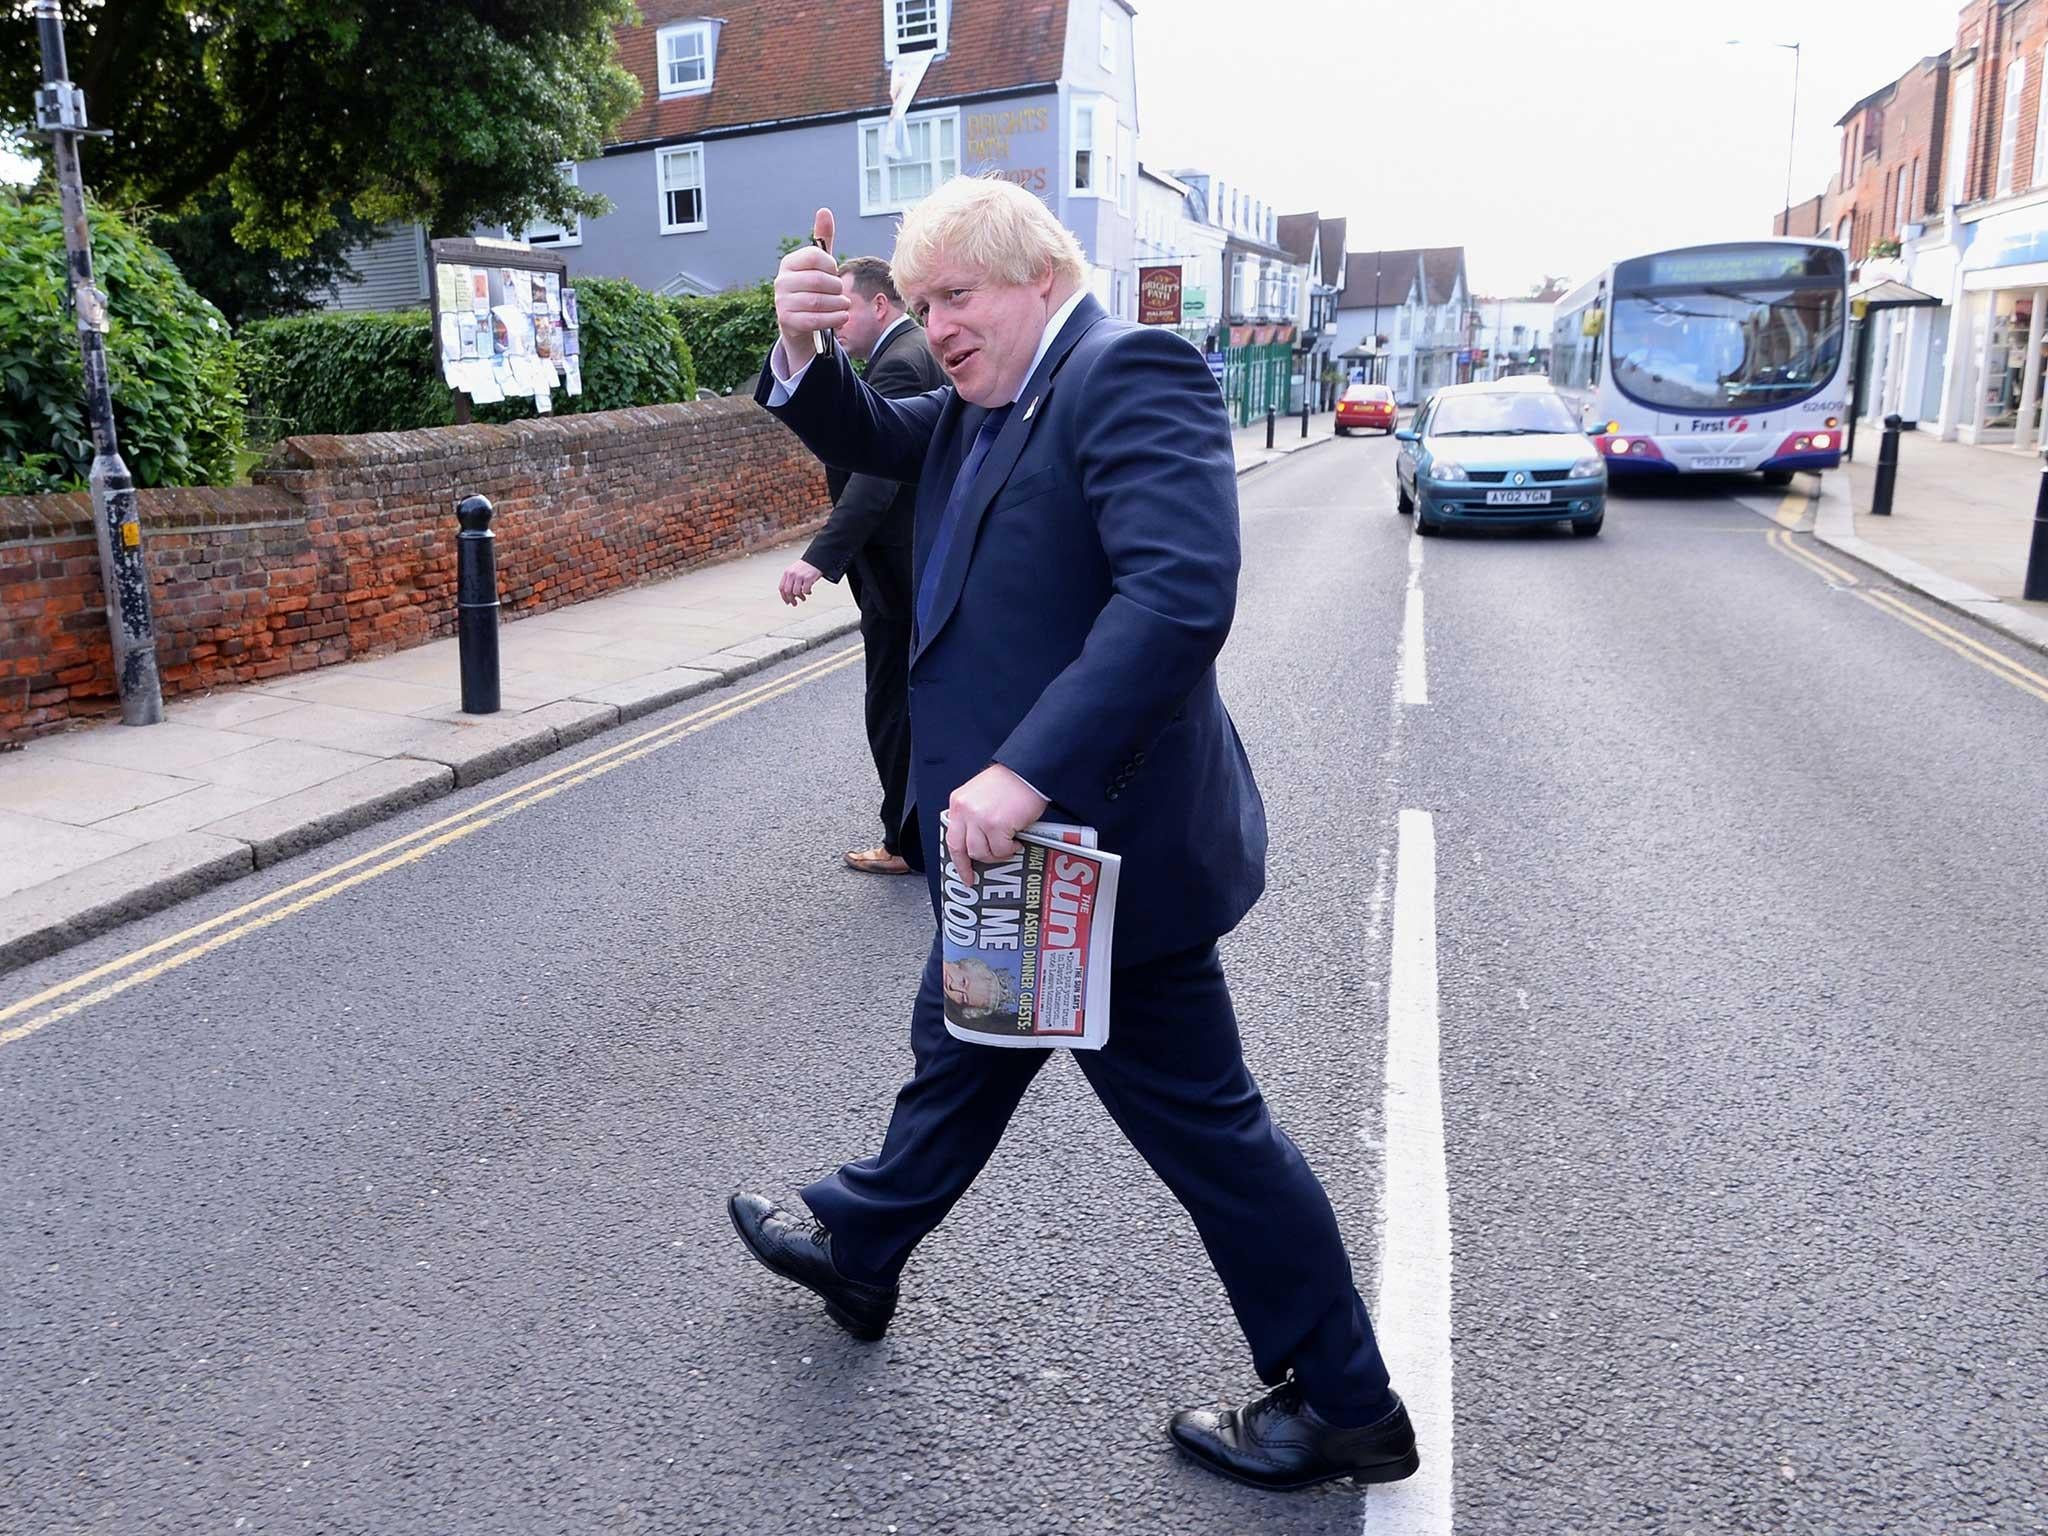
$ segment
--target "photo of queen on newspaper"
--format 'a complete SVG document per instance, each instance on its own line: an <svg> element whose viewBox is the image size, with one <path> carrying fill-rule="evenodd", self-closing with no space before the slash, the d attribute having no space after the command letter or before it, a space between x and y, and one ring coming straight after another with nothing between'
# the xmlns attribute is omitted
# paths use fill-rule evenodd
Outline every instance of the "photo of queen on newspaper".
<svg viewBox="0 0 2048 1536"><path fill-rule="evenodd" d="M1038 822L1019 834L1020 851L1008 861L975 865L973 885L960 879L949 859L942 868L942 975L944 1016L949 1033L965 1041L1007 1047L1099 1049L1108 1041L1110 954L1119 858L1097 848L1093 829Z"/></svg>

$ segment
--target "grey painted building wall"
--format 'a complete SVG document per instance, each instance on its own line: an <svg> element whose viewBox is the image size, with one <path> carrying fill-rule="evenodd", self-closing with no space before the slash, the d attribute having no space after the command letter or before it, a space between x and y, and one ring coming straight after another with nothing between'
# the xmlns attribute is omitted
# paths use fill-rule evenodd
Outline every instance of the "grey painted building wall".
<svg viewBox="0 0 2048 1536"><path fill-rule="evenodd" d="M783 238L808 236L815 208L834 209L839 253L888 255L905 205L884 195L881 212L863 213L863 139L884 118L868 117L690 140L701 152L703 228L664 233L664 200L659 171L664 151L689 145L618 148L577 166L578 185L607 197L613 208L556 242L575 273L624 277L652 290L716 291L772 275ZM1135 190L1120 208L1114 186L1125 177L1122 158L1114 158L1110 195L1097 197L1074 191L1074 112L1092 97L1062 89L914 109L911 121L932 121L955 174L1000 174L1038 195L1077 235L1093 266L1123 272L1130 266Z"/></svg>
<svg viewBox="0 0 2048 1536"><path fill-rule="evenodd" d="M612 212L581 221L580 230L559 243L573 272L626 278L652 290L716 291L772 275L783 238L809 236L815 208L833 209L841 254L888 254L901 209L884 195L885 212L863 214L863 143L867 126L885 119L861 118L712 137L679 145L619 148L577 166L578 184L609 199ZM1048 94L960 104L912 113L913 121L930 120L956 172L997 169L1037 190L1036 179L1052 186L1056 170L1056 97ZM665 151L692 147L701 154L702 228L667 233L660 173ZM981 152L970 160L970 142Z"/></svg>
<svg viewBox="0 0 2048 1536"><path fill-rule="evenodd" d="M839 253L888 255L905 202L887 197L864 212L864 140L886 115L869 115L716 131L696 140L615 145L575 167L578 184L607 198L612 210L563 232L526 231L526 239L561 251L573 274L621 276L657 292L714 292L772 275L783 239L808 236L816 207L834 209ZM1091 288L1114 312L1133 317L1138 124L1130 10L1116 0L1073 0L1067 7L1064 69L1054 85L940 103L912 102L910 121L942 123L951 174L1000 174L1038 195L1077 236L1091 265ZM695 146L701 171L701 228L665 229L662 152ZM488 227L477 234L503 237L508 231Z"/></svg>

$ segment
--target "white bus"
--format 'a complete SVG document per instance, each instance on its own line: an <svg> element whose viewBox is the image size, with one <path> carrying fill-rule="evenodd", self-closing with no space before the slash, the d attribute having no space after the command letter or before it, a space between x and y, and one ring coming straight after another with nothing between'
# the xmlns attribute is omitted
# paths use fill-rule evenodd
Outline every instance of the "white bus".
<svg viewBox="0 0 2048 1536"><path fill-rule="evenodd" d="M1662 251L1616 262L1559 302L1554 311L1551 380L1597 443L1613 475L1761 471L1768 482L1784 484L1795 470L1838 468L1846 406L1847 265L1843 247L1826 241L1773 238Z"/></svg>

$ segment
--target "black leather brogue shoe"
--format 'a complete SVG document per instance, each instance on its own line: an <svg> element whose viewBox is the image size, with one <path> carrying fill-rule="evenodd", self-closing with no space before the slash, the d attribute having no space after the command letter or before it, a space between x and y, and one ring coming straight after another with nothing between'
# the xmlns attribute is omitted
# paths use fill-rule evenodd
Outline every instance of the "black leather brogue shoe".
<svg viewBox="0 0 2048 1536"><path fill-rule="evenodd" d="M1306 1403L1292 1378L1240 1408L1184 1410L1173 1417L1168 1430L1176 1445L1204 1466L1241 1482L1270 1490L1293 1490L1343 1478L1369 1483L1393 1482L1414 1474L1420 1465L1413 1428L1400 1400L1388 1415L1367 1427L1347 1428L1328 1424Z"/></svg>
<svg viewBox="0 0 2048 1536"><path fill-rule="evenodd" d="M796 1215L758 1195L737 1191L728 1200L728 1211L736 1231L751 1253L767 1268L810 1289L824 1300L828 1315L856 1339L871 1343L882 1338L897 1306L899 1289L856 1282L841 1274L832 1260L830 1233L819 1223Z"/></svg>

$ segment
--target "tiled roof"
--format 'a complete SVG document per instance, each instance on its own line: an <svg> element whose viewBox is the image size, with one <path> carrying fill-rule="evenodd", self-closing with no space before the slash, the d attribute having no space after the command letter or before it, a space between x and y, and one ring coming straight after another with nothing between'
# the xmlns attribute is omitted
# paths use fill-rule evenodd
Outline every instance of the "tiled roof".
<svg viewBox="0 0 2048 1536"><path fill-rule="evenodd" d="M1341 283L1347 224L1345 219L1322 221L1319 231L1323 280L1326 285L1337 286Z"/></svg>
<svg viewBox="0 0 2048 1536"><path fill-rule="evenodd" d="M1377 293L1380 308L1404 303L1415 279L1420 252L1413 250L1348 253L1343 294L1339 301L1339 309L1373 309Z"/></svg>
<svg viewBox="0 0 2048 1536"><path fill-rule="evenodd" d="M644 98L617 130L616 143L689 137L716 130L791 120L887 110L889 75L883 44L884 0L722 0L708 13L701 0L641 0L642 24L617 32L617 58L641 83ZM912 106L1057 81L1063 72L1067 0L952 0L946 54L930 68ZM701 95L660 99L657 77L656 37L661 26L712 14L725 18L717 38L712 90Z"/></svg>
<svg viewBox="0 0 2048 1536"><path fill-rule="evenodd" d="M1319 214L1314 212L1283 215L1276 220L1276 243L1294 263L1306 266L1311 262L1315 245Z"/></svg>
<svg viewBox="0 0 2048 1536"><path fill-rule="evenodd" d="M1381 308L1403 302L1419 270L1423 278L1422 302L1434 305L1448 303L1466 263L1462 246L1373 252L1353 252L1348 256L1343 294L1339 301L1339 309L1373 308L1376 269Z"/></svg>
<svg viewBox="0 0 2048 1536"><path fill-rule="evenodd" d="M1435 306L1450 302L1456 287L1456 280L1464 271L1464 252L1462 247L1428 248L1421 252L1426 283L1425 301Z"/></svg>

